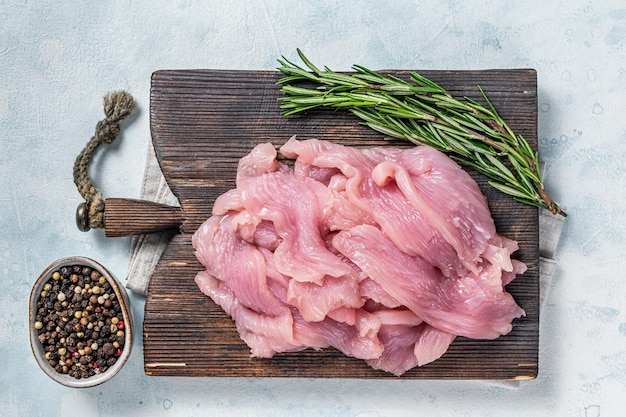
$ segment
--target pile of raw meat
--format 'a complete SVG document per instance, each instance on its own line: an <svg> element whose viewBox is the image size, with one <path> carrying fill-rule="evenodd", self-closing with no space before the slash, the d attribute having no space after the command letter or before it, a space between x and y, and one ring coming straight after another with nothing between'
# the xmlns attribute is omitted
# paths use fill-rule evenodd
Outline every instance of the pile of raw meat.
<svg viewBox="0 0 626 417"><path fill-rule="evenodd" d="M272 357L275 353L333 346L347 355L365 360L371 367L399 375L412 368L431 362L443 355L457 335L479 339L494 339L512 330L511 322L525 313L503 287L527 268L523 263L510 259L518 244L497 234L485 199L474 180L447 156L429 147L357 149L319 140L300 141L292 138L279 149L283 157L295 159L293 169L277 161L277 153L272 143L260 144L239 162L235 188L216 199L212 216L195 233L192 240L198 260L207 268L196 276L196 285L234 319L238 332L255 357Z"/></svg>

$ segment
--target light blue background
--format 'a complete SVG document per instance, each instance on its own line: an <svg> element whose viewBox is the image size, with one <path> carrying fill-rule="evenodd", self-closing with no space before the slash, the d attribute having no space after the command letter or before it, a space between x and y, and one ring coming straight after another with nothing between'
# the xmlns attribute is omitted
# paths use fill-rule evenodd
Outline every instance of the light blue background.
<svg viewBox="0 0 626 417"><path fill-rule="evenodd" d="M147 1L76 2L13 0L0 3L0 401L0 416L62 415L67 416L190 416L209 415L250 416L580 416L589 417L622 415L626 402L626 290L625 278L626 198L626 5L621 1L384 1ZM123 282L129 258L130 239L106 239L101 231L79 232L74 223L74 211L80 199L72 181L72 163L102 117L101 97L110 90L127 89L138 101L139 109L115 144L94 159L91 170L105 197L138 197L149 135L149 77L154 70L180 68L273 69L280 54L294 59L297 46L316 62L346 71L354 62L373 68L431 69L473 69L530 67L538 70L540 155L547 163L545 178L554 198L567 207L569 215L557 256L559 269L541 318L540 377L516 387L476 381L403 381L153 378L143 374L141 336L126 367L109 383L92 389L74 390L55 384L38 369L28 345L27 301L32 283L43 269L56 258L83 254L104 263ZM136 326L142 327L143 297L133 296Z"/></svg>

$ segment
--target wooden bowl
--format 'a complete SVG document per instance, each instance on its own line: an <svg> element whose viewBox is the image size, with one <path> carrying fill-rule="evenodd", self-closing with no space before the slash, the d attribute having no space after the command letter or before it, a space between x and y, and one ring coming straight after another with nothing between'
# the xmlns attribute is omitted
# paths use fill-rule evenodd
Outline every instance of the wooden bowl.
<svg viewBox="0 0 626 417"><path fill-rule="evenodd" d="M34 284L30 294L29 315L29 328L31 348L38 364L45 374L57 382L68 387L81 388L91 387L101 384L115 376L127 361L131 353L133 341L133 324L128 296L125 290L111 273L99 263L89 258L77 256L60 259L54 262L44 270ZM53 273L64 267L71 267L75 265L85 266L97 271L104 277L109 284L118 301L123 319L124 343L115 353L118 360L104 371L90 376L78 379L71 375L59 372L53 367L45 357L46 351L39 339L39 331L36 327L38 308L38 303L45 285L51 278ZM93 361L89 361L92 367L95 366ZM76 349L67 347L67 351ZM78 360L80 356L73 358Z"/></svg>

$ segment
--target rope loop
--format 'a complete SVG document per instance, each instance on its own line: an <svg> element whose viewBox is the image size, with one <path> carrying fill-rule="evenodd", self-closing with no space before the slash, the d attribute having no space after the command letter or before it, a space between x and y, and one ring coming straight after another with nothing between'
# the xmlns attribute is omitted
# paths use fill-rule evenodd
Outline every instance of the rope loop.
<svg viewBox="0 0 626 417"><path fill-rule="evenodd" d="M120 132L120 124L136 107L136 103L131 95L123 91L116 91L108 94L104 97L104 112L106 117L97 123L94 135L76 158L73 169L73 178L79 192L86 201L79 205L76 215L77 226L82 231L87 231L93 228L104 228L104 201L101 193L95 186L88 175L88 166L94 152L103 143L110 144L116 139Z"/></svg>

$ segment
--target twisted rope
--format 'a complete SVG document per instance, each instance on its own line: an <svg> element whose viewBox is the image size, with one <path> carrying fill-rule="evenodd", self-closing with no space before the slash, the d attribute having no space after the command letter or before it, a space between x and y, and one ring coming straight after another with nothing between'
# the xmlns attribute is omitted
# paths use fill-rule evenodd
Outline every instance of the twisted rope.
<svg viewBox="0 0 626 417"><path fill-rule="evenodd" d="M92 228L104 228L104 201L101 193L95 186L88 175L88 166L93 154L101 143L111 144L116 139L120 132L120 123L134 111L136 104L132 96L124 91L117 91L107 94L104 98L104 112L106 117L97 123L94 135L77 157L74 164L73 172L74 182L85 201L79 206L77 214L77 221L79 229L86 231Z"/></svg>

